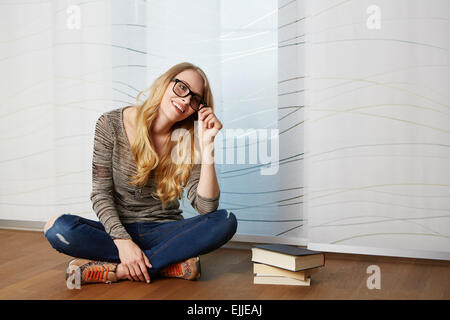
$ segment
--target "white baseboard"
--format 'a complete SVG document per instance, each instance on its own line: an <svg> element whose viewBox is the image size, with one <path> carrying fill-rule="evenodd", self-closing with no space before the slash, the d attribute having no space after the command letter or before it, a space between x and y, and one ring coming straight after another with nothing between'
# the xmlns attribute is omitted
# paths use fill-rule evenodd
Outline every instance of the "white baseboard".
<svg viewBox="0 0 450 320"><path fill-rule="evenodd" d="M1 219L0 220L0 229L8 229L15 230L32 231L43 232L44 227L46 222L38 221L13 220Z"/></svg>
<svg viewBox="0 0 450 320"><path fill-rule="evenodd" d="M392 257L409 258L420 259L443 260L450 261L450 253L448 252L413 250L399 249L379 248L356 246L341 245L321 243L309 243L307 247L308 249L317 251L330 252L349 254L364 255L385 256Z"/></svg>

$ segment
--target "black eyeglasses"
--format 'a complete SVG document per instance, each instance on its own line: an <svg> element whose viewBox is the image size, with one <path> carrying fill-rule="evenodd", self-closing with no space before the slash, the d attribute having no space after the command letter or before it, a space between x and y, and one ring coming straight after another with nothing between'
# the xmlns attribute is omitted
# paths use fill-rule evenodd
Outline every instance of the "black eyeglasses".
<svg viewBox="0 0 450 320"><path fill-rule="evenodd" d="M170 80L175 82L175 83L173 87L173 91L177 96L182 97L186 97L190 95L191 95L190 104L191 108L197 111L207 106L202 97L192 92L186 84L182 81L176 78L174 78ZM200 105L204 105L201 108Z"/></svg>

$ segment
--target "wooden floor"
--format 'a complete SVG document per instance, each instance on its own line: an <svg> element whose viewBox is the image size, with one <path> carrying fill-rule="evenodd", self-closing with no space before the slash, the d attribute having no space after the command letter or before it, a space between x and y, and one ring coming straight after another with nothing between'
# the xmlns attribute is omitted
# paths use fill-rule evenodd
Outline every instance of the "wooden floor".
<svg viewBox="0 0 450 320"><path fill-rule="evenodd" d="M326 253L326 265L312 276L311 287L263 285L253 285L251 251L221 248L209 254L201 256L202 276L199 281L188 281L180 279L166 278L155 279L150 285L139 282L123 281L111 284L91 284L83 286L79 289L69 290L66 285L64 275L66 264L70 257L62 254L52 248L42 233L29 231L0 230L0 299L146 299L233 300L254 299L258 300L327 299L450 299L450 262L446 261L354 255ZM381 268L381 289L368 289L366 283L369 276L366 272L367 267L374 264Z"/></svg>

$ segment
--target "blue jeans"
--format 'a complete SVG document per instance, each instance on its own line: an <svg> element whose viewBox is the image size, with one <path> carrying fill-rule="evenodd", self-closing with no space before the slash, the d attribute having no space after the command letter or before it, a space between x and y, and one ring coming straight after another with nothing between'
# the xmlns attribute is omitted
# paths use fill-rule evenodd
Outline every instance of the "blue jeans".
<svg viewBox="0 0 450 320"><path fill-rule="evenodd" d="M161 270L167 266L180 261L216 250L230 240L236 232L237 226L237 219L233 213L223 208L214 212L181 220L166 222L137 222L123 225L134 241L149 258L152 268L147 268L150 276L157 276ZM118 250L110 235L106 232L101 222L90 220L73 214L64 214L57 218L52 227L45 232L45 236L55 250L70 256L92 260L112 262L120 262Z"/></svg>

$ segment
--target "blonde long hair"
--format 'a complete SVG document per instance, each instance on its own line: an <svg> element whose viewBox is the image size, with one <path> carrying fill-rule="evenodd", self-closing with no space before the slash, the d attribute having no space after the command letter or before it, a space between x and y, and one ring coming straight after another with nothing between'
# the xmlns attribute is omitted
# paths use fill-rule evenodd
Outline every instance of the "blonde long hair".
<svg viewBox="0 0 450 320"><path fill-rule="evenodd" d="M205 74L201 68L189 62L185 62L175 65L157 78L150 87L138 93L136 100L137 112L135 120L136 128L136 133L135 138L131 146L131 150L136 162L137 174L132 177L131 184L139 186L143 186L147 184L150 174L153 170L157 188L153 195L158 197L162 202L163 211L167 203L175 199L181 199L186 183L198 158L197 150L194 149L194 123L197 119L197 112L182 121L175 123L171 129L171 133L166 141L167 146L162 154L160 159L151 140L149 133L151 132L152 123L158 113L162 99L171 79L181 72L190 69L197 71L204 80L204 90L203 94L204 100L209 107L214 108L213 98L209 82ZM171 157L175 146L181 159L185 159L181 164L174 163ZM178 129L186 134L180 134L177 141L172 141L173 132ZM145 92L149 92L149 96L143 103L139 103L140 96ZM188 133L189 137L185 135Z"/></svg>

